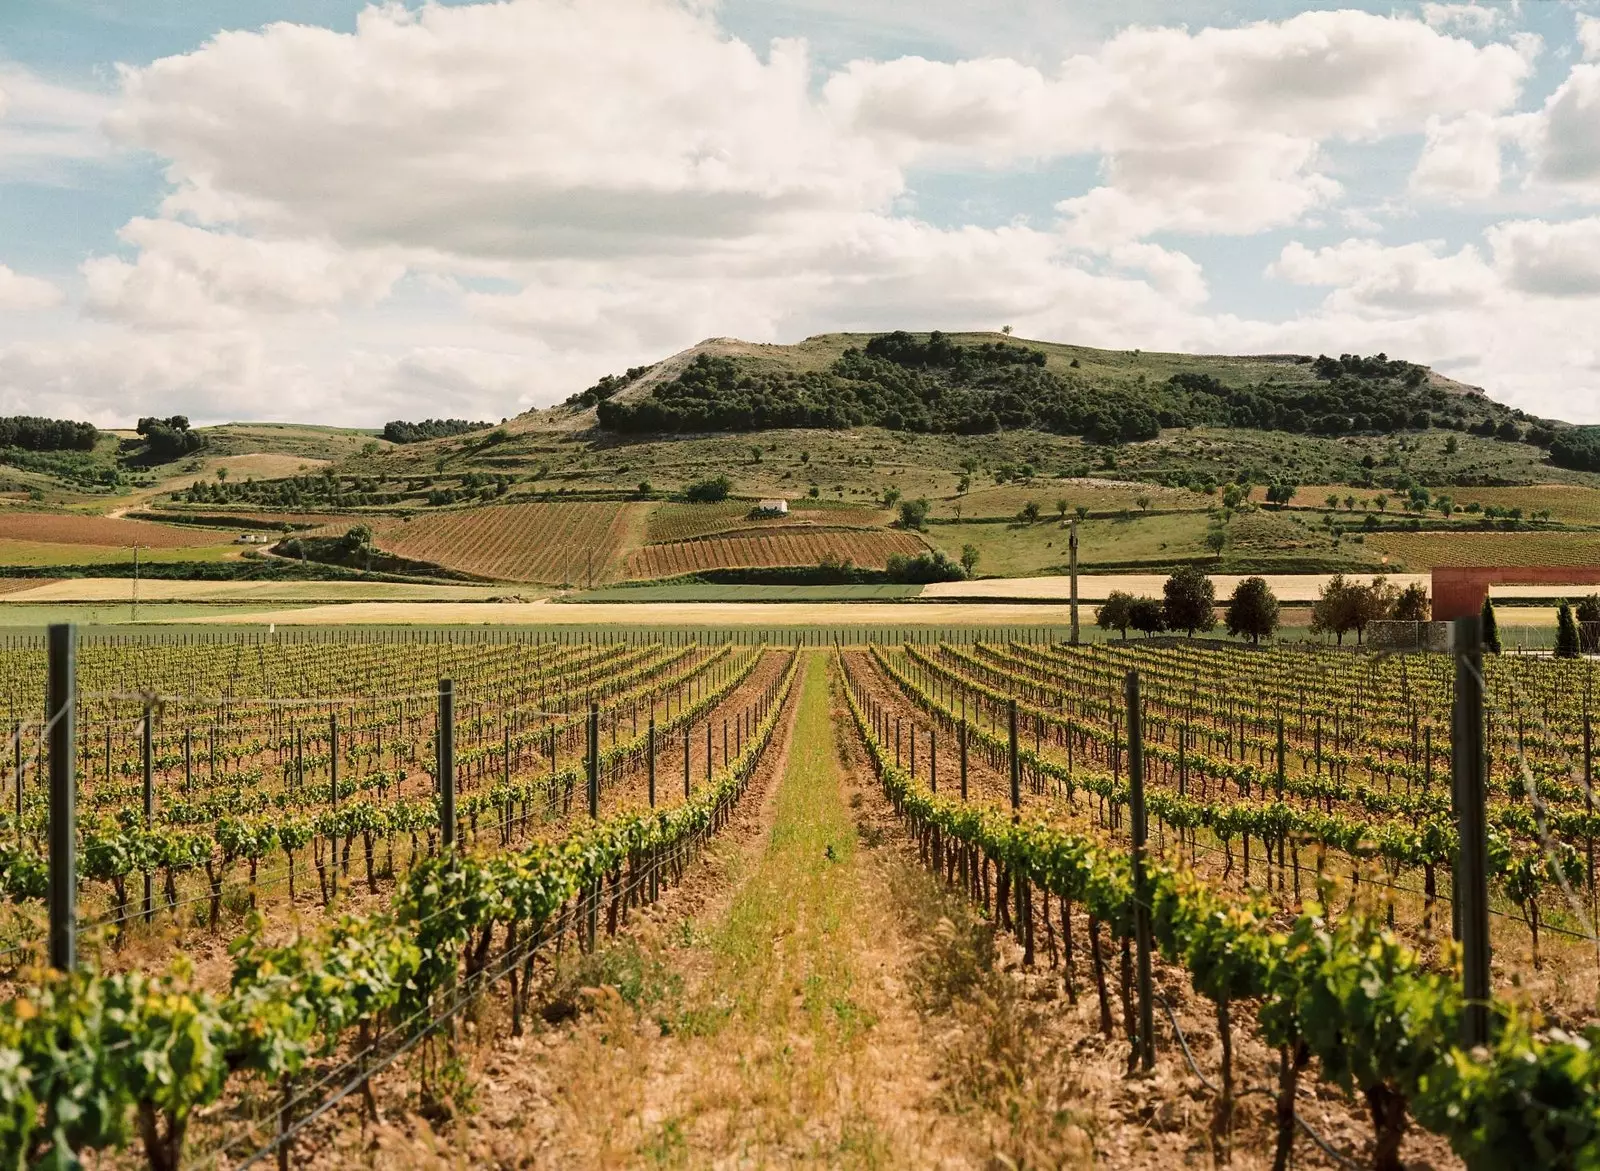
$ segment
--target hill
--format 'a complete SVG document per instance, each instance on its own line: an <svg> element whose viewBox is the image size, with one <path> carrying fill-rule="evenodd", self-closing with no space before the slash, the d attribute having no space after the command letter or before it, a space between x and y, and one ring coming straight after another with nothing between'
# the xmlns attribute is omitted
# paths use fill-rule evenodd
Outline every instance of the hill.
<svg viewBox="0 0 1600 1171"><path fill-rule="evenodd" d="M502 580L573 584L724 571L768 580L787 563L810 573L823 558L883 573L892 554L927 547L953 558L973 548L980 573L1035 574L1065 569L1065 520L1079 517L1085 567L1145 569L1196 561L1230 572L1426 566L1429 561L1533 556L1546 542L1492 540L1508 529L1548 534L1600 531L1600 479L1584 455L1592 431L1529 416L1419 365L1384 355L1192 355L1104 350L988 334L827 334L787 346L714 338L657 362L606 378L557 405L492 425L456 420L392 421L378 432L250 422L195 430L204 443L175 461L153 462L149 436L105 436L89 458L125 477L116 487L63 492L58 503L205 526L320 528L295 556L326 548L357 569L375 555L397 572L439 571ZM726 477L731 498L721 504L684 504L689 485ZM900 500L928 501L924 531L910 534L895 525ZM751 504L775 496L791 502L788 518L751 519ZM757 540L751 525L809 531ZM371 545L352 548L344 530L361 525Z"/></svg>

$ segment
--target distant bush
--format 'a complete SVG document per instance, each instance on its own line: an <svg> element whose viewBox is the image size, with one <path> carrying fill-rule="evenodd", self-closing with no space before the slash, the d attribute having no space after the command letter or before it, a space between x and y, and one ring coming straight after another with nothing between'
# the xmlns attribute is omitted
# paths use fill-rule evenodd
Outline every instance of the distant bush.
<svg viewBox="0 0 1600 1171"><path fill-rule="evenodd" d="M941 551L919 553L912 558L902 554L894 554L889 557L886 567L886 576L890 582L913 584L927 584L937 582L966 580L967 572L960 563L952 560Z"/></svg>
<svg viewBox="0 0 1600 1171"><path fill-rule="evenodd" d="M606 400L635 381L654 367L647 365L629 368L623 375L605 375L597 383L583 391L571 396L565 401L565 405L584 407L594 406Z"/></svg>
<svg viewBox="0 0 1600 1171"><path fill-rule="evenodd" d="M397 444L407 444L433 439L444 438L492 427L490 422L471 422L460 419L428 419L418 422L411 422L400 420L391 421L385 424L382 431L382 438Z"/></svg>
<svg viewBox="0 0 1600 1171"><path fill-rule="evenodd" d="M205 447L207 442L204 436L192 430L187 417L176 415L167 418L145 417L139 419L135 430L145 439L150 457L156 462L167 462Z"/></svg>
<svg viewBox="0 0 1600 1171"><path fill-rule="evenodd" d="M694 481L685 488L685 497L689 502L700 503L716 503L726 500L731 491L732 483L726 475Z"/></svg>

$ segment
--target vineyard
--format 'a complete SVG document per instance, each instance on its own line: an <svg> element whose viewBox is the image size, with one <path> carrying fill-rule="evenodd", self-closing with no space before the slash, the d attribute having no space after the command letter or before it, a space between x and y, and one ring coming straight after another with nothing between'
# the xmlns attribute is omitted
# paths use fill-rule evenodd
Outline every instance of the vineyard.
<svg viewBox="0 0 1600 1171"><path fill-rule="evenodd" d="M1367 535L1366 544L1412 572L1421 572L1436 566L1591 566L1600 561L1600 532L1560 532L1538 533L1502 532L1470 533L1453 532L1415 533L1380 532Z"/></svg>
<svg viewBox="0 0 1600 1171"><path fill-rule="evenodd" d="M0 1052L10 1052L0 1147L19 1166L138 1143L152 1168L178 1167L186 1148L228 1166L255 1151L287 1159L297 1137L356 1084L437 1034L488 987L509 980L513 1031L519 1033L534 974L565 941L589 950L680 876L740 796L776 726L798 659L760 647L634 640L594 643L484 638L464 640L334 639L251 645L235 640L84 646L78 660L76 907L63 930L44 911L52 892L46 841L55 822L48 795L32 777L41 765L36 723L14 737L22 772L0 862L9 903L3 960L16 981L45 957L68 968L76 932L99 958L39 983L0 1012ZM231 978L208 983L187 960L149 971L150 944L210 937L233 934ZM5 688L15 710L38 710L39 651L10 655ZM283 915L313 919L283 943ZM199 1123L195 1113L222 1097L229 1107Z"/></svg>
<svg viewBox="0 0 1600 1171"><path fill-rule="evenodd" d="M1041 936L1057 963L1051 900L1056 900L1068 994L1076 999L1074 908L1087 916L1077 945L1088 951L1103 1034L1115 1033L1101 931L1121 946L1120 998L1131 1072L1150 1052L1133 1020L1128 946L1142 918L1165 959L1214 1004L1224 1061L1212 1133L1220 1154L1236 1107L1228 1034L1250 1020L1280 1057L1275 1167L1285 1166L1295 1135L1298 1085L1307 1067L1369 1105L1374 1167L1396 1169L1410 1119L1444 1136L1470 1166L1511 1166L1517 1151L1534 1152L1540 1165L1565 1165L1600 1141L1600 1070L1582 1033L1595 1016L1593 747L1593 665L1494 663L1489 670L1486 746L1488 871L1496 964L1489 1050L1454 1049L1467 1014L1449 943L1456 841L1449 782L1451 660L1400 657L1380 661L1306 650L1262 656L1234 651L942 644L846 652L852 708L890 799L917 836L924 863L984 904L1033 959ZM1140 676L1142 809L1132 811L1130 713L1121 690L1130 669ZM1134 823L1149 816L1151 866L1137 874L1128 861ZM1205 683L1227 678L1225 696Z"/></svg>
<svg viewBox="0 0 1600 1171"><path fill-rule="evenodd" d="M846 527L873 527L886 521L889 515L882 510L861 508L794 509L786 516L752 520L750 501L724 501L717 503L662 503L651 510L646 527L646 539L650 544L677 542L758 525L763 528L777 528L818 524Z"/></svg>
<svg viewBox="0 0 1600 1171"><path fill-rule="evenodd" d="M891 635L809 651L718 634L343 631L330 634L96 637L77 646L71 684L62 671L65 643L13 637L0 647L0 698L13 716L13 777L0 821L0 962L10 998L0 1009L0 1149L8 1166L67 1166L91 1152L149 1167L325 1164L341 1129L438 1109L460 1091L464 1050L552 1030L546 1002L569 965L624 945L684 883L713 839L763 803L741 800L781 768L804 675L812 755L830 719L841 762L862 761L884 815L899 818L903 858L1005 940L1031 1000L1127 1071L1175 1068L1208 1103L1194 1138L1222 1163L1246 1151L1281 1167L1353 1160L1386 1171L1411 1163L1590 1168L1600 1151L1600 1058L1595 1058L1597 887L1593 798L1595 663L1492 657L1483 665L1485 867L1493 964L1483 996L1464 995L1473 967L1451 936L1474 931L1451 787L1455 659L1298 648L1264 652L1172 642L1073 647L1036 636Z"/></svg>
<svg viewBox="0 0 1600 1171"><path fill-rule="evenodd" d="M824 529L794 529L751 535L712 537L645 546L631 554L624 563L623 577L637 579L668 577L702 570L802 566L816 566L825 556L853 562L857 566L882 569L893 554L914 556L926 550L922 541L912 533L882 530Z"/></svg>
<svg viewBox="0 0 1600 1171"><path fill-rule="evenodd" d="M634 506L591 502L498 505L453 512L421 515L406 521L384 522L375 528L375 542L384 550L410 560L428 562L487 579L552 584L603 584L617 579L617 562L629 540Z"/></svg>

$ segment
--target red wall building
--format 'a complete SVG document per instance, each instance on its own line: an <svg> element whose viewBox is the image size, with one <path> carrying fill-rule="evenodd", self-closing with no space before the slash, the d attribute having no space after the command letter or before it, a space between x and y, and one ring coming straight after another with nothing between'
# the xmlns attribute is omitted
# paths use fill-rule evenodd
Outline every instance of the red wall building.
<svg viewBox="0 0 1600 1171"><path fill-rule="evenodd" d="M1535 567L1437 567L1432 570L1432 618L1439 621L1479 614L1491 585L1555 585L1600 586L1600 567L1539 566Z"/></svg>

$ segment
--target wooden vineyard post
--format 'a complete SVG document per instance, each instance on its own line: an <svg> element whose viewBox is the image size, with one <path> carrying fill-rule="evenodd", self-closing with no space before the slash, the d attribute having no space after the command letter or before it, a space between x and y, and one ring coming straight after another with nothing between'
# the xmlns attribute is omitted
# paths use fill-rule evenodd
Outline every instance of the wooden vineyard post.
<svg viewBox="0 0 1600 1171"><path fill-rule="evenodd" d="M1075 647L1080 643L1078 578L1078 544L1077 519L1070 521L1069 532L1070 613L1071 645Z"/></svg>
<svg viewBox="0 0 1600 1171"><path fill-rule="evenodd" d="M13 720L13 733L15 820L16 831L19 848L22 841L23 829L23 774L24 770L22 740L22 724Z"/></svg>
<svg viewBox="0 0 1600 1171"><path fill-rule="evenodd" d="M1427 794L1431 789L1433 773L1433 756L1431 746L1431 734L1432 728L1431 724L1424 727L1424 758L1423 791Z"/></svg>
<svg viewBox="0 0 1600 1171"><path fill-rule="evenodd" d="M916 776L916 748L917 740L915 723L913 722L909 728L909 768L912 779L914 780Z"/></svg>
<svg viewBox="0 0 1600 1171"><path fill-rule="evenodd" d="M46 716L46 738L49 745L49 958L52 968L68 974L76 969L76 924L75 743L76 633L72 624L57 624L49 626Z"/></svg>
<svg viewBox="0 0 1600 1171"><path fill-rule="evenodd" d="M1593 774L1592 729L1588 691L1586 687L1583 716L1584 786L1586 813L1592 816L1594 810L1593 793ZM1594 838L1592 832L1587 836L1587 877L1592 899L1595 888L1595 855Z"/></svg>
<svg viewBox="0 0 1600 1171"><path fill-rule="evenodd" d="M591 702L588 721L586 762L588 811L591 819L597 819L598 815L600 782L599 777L599 712L597 703Z"/></svg>
<svg viewBox="0 0 1600 1171"><path fill-rule="evenodd" d="M1277 719L1276 765L1276 799L1282 803L1285 788L1286 756L1285 731L1284 718L1280 710Z"/></svg>
<svg viewBox="0 0 1600 1171"><path fill-rule="evenodd" d="M930 728L929 757L929 771L930 791L937 794L937 757L936 730Z"/></svg>
<svg viewBox="0 0 1600 1171"><path fill-rule="evenodd" d="M591 702L588 723L588 748L587 759L589 815L592 821L598 819L600 780L599 757L599 712L597 703ZM604 879L597 879L588 892L587 934L589 950L593 951L597 940L599 906Z"/></svg>
<svg viewBox="0 0 1600 1171"><path fill-rule="evenodd" d="M1152 1070L1154 1062L1153 1029L1153 998L1151 984L1151 927L1150 896L1146 864L1147 819L1145 806L1141 708L1139 679L1136 671L1129 671L1125 683L1128 727L1128 769L1130 789L1130 810L1133 851L1134 913L1138 1007L1137 1057L1143 1069Z"/></svg>
<svg viewBox="0 0 1600 1171"><path fill-rule="evenodd" d="M142 794L143 828L147 833L152 829L154 812L152 707L147 703L144 710L141 740ZM142 911L144 919L148 922L154 917L152 873L147 869L143 872L143 890Z"/></svg>
<svg viewBox="0 0 1600 1171"><path fill-rule="evenodd" d="M968 730L965 715L960 722L958 735L959 751L960 793L964 803L968 797Z"/></svg>
<svg viewBox="0 0 1600 1171"><path fill-rule="evenodd" d="M1013 697L1008 704L1010 799L1015 821L1019 813L1021 800L1020 763L1018 747L1017 701Z"/></svg>
<svg viewBox="0 0 1600 1171"><path fill-rule="evenodd" d="M709 716L705 726L706 738L705 751L706 749L705 779L709 786L713 776L713 726Z"/></svg>
<svg viewBox="0 0 1600 1171"><path fill-rule="evenodd" d="M1452 897L1462 949L1463 992L1462 1043L1466 1048L1489 1043L1490 953L1487 886L1482 659L1481 617L1475 615L1455 619L1452 630L1455 661L1455 686L1452 731L1453 800L1458 832L1458 848Z"/></svg>
<svg viewBox="0 0 1600 1171"><path fill-rule="evenodd" d="M330 713L329 718L330 789L330 801L333 807L337 808L339 801L339 734L337 713Z"/></svg>
<svg viewBox="0 0 1600 1171"><path fill-rule="evenodd" d="M186 796L190 793L192 782L192 728L186 728L184 742L184 790Z"/></svg>
<svg viewBox="0 0 1600 1171"><path fill-rule="evenodd" d="M684 797L687 802L691 795L691 729L686 725L684 729L684 764L683 769Z"/></svg>
<svg viewBox="0 0 1600 1171"><path fill-rule="evenodd" d="M441 679L438 685L438 710L436 734L437 763L436 772L440 798L441 822L441 848L452 849L456 846L456 800L454 764L454 697L453 680Z"/></svg>
<svg viewBox="0 0 1600 1171"><path fill-rule="evenodd" d="M648 794L650 807L654 808L656 804L656 724L653 714L648 721L648 745L647 749L648 769Z"/></svg>

